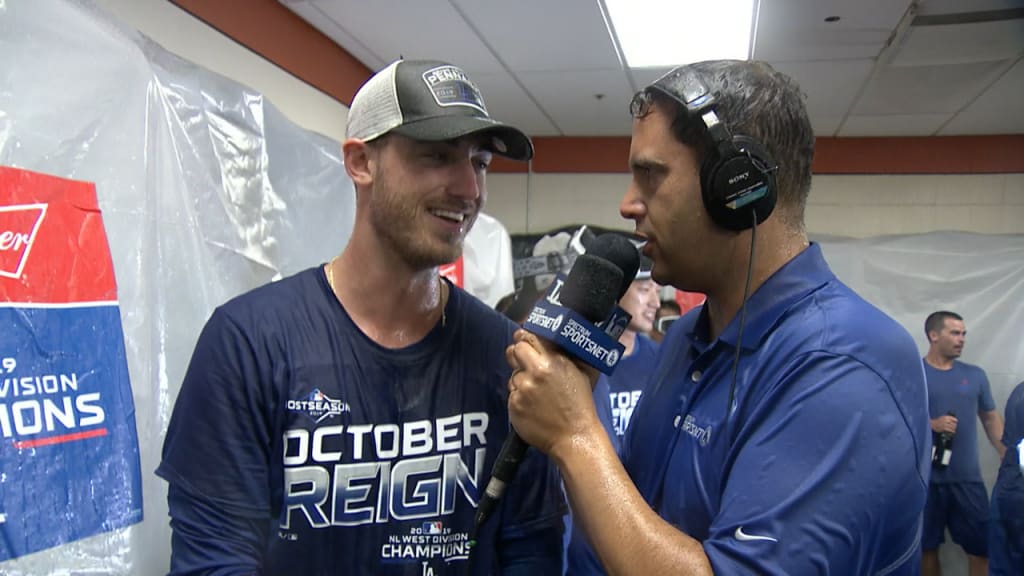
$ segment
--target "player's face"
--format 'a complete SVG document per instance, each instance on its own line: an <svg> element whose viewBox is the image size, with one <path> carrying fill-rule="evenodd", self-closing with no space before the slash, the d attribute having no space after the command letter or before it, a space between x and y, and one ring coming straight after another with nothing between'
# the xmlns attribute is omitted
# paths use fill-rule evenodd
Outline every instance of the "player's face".
<svg viewBox="0 0 1024 576"><path fill-rule="evenodd" d="M631 182L620 205L622 217L634 220L637 233L648 240L642 251L654 261L653 279L660 284L669 284L688 291L706 292L722 266L719 246L727 240L711 221L702 204L698 158L695 150L679 142L670 131L671 111L665 105L654 103L648 115L634 119L630 152Z"/></svg>
<svg viewBox="0 0 1024 576"><path fill-rule="evenodd" d="M633 317L628 328L639 333L648 333L652 328L660 302L658 286L653 280L648 279L634 280L618 304Z"/></svg>
<svg viewBox="0 0 1024 576"><path fill-rule="evenodd" d="M436 142L418 141L393 133L378 148L379 160L374 171L369 216L375 232L414 268L427 268L454 261L461 255L465 237L473 225L486 198L485 178L492 156L490 151L482 147L480 137L465 137L450 141Z"/></svg>
<svg viewBox="0 0 1024 576"><path fill-rule="evenodd" d="M937 335L936 345L939 353L946 358L957 358L961 356L966 336L966 330L963 321L950 318L946 318L943 328Z"/></svg>

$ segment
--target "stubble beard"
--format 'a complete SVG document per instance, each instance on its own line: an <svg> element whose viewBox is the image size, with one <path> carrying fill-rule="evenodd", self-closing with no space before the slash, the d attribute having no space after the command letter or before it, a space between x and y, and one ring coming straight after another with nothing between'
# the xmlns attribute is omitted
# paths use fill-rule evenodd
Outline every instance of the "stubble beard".
<svg viewBox="0 0 1024 576"><path fill-rule="evenodd" d="M419 220L424 217L419 205L413 202L413 197L398 191L381 169L375 175L375 182L370 204L370 218L372 226L381 239L383 244L388 245L412 270L422 270L453 262L461 256L464 242L464 236L457 237L453 242L442 242L428 234Z"/></svg>

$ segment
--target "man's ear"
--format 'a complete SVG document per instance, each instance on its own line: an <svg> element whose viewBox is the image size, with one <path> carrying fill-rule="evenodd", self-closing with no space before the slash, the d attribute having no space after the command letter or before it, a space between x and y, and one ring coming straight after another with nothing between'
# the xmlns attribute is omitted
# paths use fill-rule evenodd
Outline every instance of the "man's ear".
<svg viewBox="0 0 1024 576"><path fill-rule="evenodd" d="M370 147L366 142L356 139L347 139L342 143L342 148L344 164L346 171L353 183L359 186L368 186L372 184L373 176L373 169L371 165L373 161Z"/></svg>

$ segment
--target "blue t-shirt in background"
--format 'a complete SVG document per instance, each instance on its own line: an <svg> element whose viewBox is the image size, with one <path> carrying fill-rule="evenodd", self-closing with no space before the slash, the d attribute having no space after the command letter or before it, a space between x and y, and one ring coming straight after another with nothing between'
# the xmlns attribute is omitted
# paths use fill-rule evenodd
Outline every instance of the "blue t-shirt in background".
<svg viewBox="0 0 1024 576"><path fill-rule="evenodd" d="M930 419L934 419L952 412L958 420L957 431L953 441L952 454L948 468L932 470L931 483L983 482L979 466L977 421L978 413L994 410L995 406L986 374L982 368L955 360L950 370L939 370L923 361L927 382Z"/></svg>
<svg viewBox="0 0 1024 576"><path fill-rule="evenodd" d="M1000 514L1015 516L1024 520L1024 476L1021 472L1018 445L1024 438L1024 381L1015 387L1006 404L1004 432L1002 441L1006 449L993 490L993 498L1000 500ZM1024 549L1019 552L1024 553Z"/></svg>
<svg viewBox="0 0 1024 576"><path fill-rule="evenodd" d="M271 575L371 574L402 576L511 573L516 564L536 574L557 574L561 565L561 524L565 509L556 468L544 457L531 449L494 516L485 524L472 551L472 573L465 569L476 508L508 430L506 383L511 372L503 357L515 325L453 285L445 312L447 318L420 341L402 349L385 349L366 337L334 297L321 268L314 268L237 297L215 310L199 338L171 418L158 475L168 480L173 532L172 574L204 573L229 567L235 573Z"/></svg>

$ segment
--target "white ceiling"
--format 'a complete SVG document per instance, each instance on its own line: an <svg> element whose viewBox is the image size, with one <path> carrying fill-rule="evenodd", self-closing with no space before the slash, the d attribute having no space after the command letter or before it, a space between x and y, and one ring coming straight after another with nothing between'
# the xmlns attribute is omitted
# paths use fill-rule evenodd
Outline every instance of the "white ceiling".
<svg viewBox="0 0 1024 576"><path fill-rule="evenodd" d="M766 61L795 78L806 93L809 113L818 136L910 136L1024 133L1024 0L761 0L753 58ZM443 59L464 68L481 88L492 116L518 125L534 136L628 135L631 126L627 106L632 93L668 69L629 69L623 66L604 19L601 0L279 0L373 70L379 70L398 57ZM681 35L701 22L679 22ZM839 22L825 23L828 16L840 16Z"/></svg>

